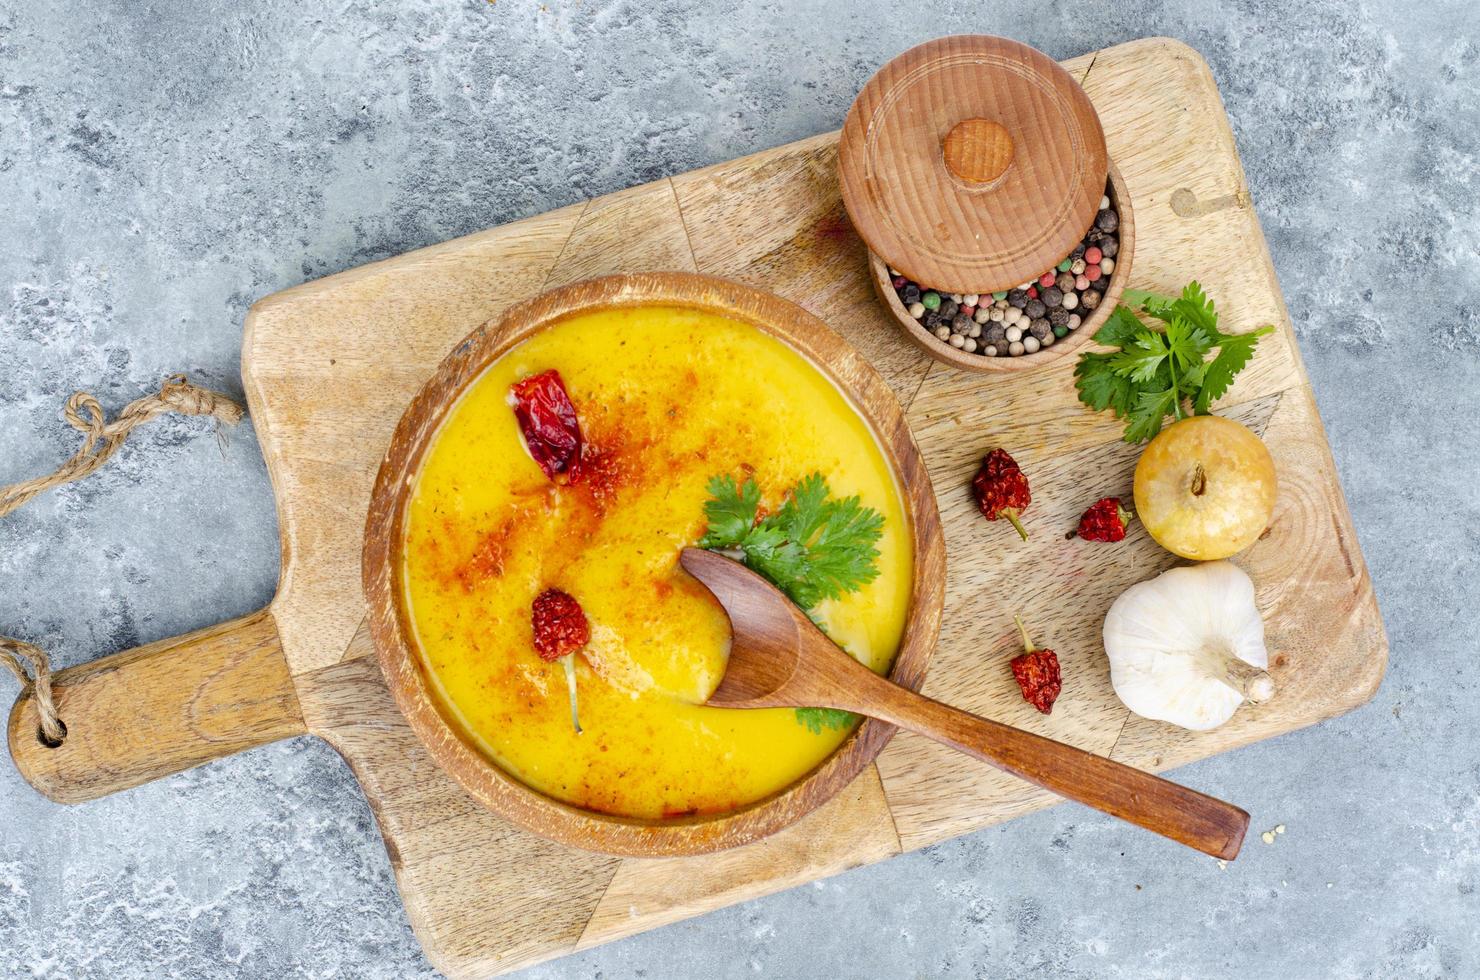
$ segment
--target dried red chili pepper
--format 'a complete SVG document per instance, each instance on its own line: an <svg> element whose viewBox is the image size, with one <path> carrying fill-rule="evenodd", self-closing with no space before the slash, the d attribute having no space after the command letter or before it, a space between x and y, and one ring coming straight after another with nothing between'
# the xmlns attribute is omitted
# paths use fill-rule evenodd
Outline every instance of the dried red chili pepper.
<svg viewBox="0 0 1480 980"><path fill-rule="evenodd" d="M1026 652L1011 660L1010 667L1024 698L1042 713L1049 714L1062 689L1060 666L1055 652L1050 649L1035 649L1021 618L1014 617L1023 637Z"/></svg>
<svg viewBox="0 0 1480 980"><path fill-rule="evenodd" d="M582 733L578 712L574 654L588 643L590 636L589 623L578 601L570 595L558 589L547 589L536 597L532 605L532 624L535 649L540 658L548 662L563 661L569 694L571 721L576 734Z"/></svg>
<svg viewBox="0 0 1480 980"><path fill-rule="evenodd" d="M558 372L552 369L516 382L511 387L514 411L530 455L548 478L558 484L574 482L580 475L583 440L576 412Z"/></svg>
<svg viewBox="0 0 1480 980"><path fill-rule="evenodd" d="M1007 518L1025 542L1028 536L1019 518L1031 501L1030 489L1027 479L1014 459L1004 449L998 448L987 454L972 482L973 493L980 510L987 519L994 521L1001 517Z"/></svg>
<svg viewBox="0 0 1480 980"><path fill-rule="evenodd" d="M547 589L534 600L532 607L532 622L536 652L544 661L551 662L577 651L589 642L589 624L581 607L575 598L560 589Z"/></svg>
<svg viewBox="0 0 1480 980"><path fill-rule="evenodd" d="M1119 497L1106 497L1097 501L1086 510L1080 519L1077 529L1065 536L1070 539L1076 536L1089 541L1116 542L1125 539L1127 526L1134 517L1132 512L1123 508Z"/></svg>

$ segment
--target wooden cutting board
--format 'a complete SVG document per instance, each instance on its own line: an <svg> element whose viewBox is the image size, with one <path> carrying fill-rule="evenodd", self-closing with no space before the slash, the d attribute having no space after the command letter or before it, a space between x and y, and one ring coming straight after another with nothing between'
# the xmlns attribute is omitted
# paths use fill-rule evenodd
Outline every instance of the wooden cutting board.
<svg viewBox="0 0 1480 980"><path fill-rule="evenodd" d="M949 568L943 634L924 688L930 696L1149 769L1162 770L1320 721L1370 700L1385 670L1387 639L1213 77L1198 53L1175 41L1148 38L1066 62L1092 98L1133 198L1138 231L1133 285L1170 292L1199 277L1233 331L1277 325L1219 410L1262 432L1280 469L1280 499L1269 534L1238 560L1258 584L1279 695L1211 733L1191 733L1129 715L1112 692L1098 632L1106 609L1118 592L1174 563L1137 528L1116 547L1064 540L1082 507L1101 494L1128 494L1137 449L1120 441L1121 424L1077 404L1069 361L1017 376L966 375L932 361L906 342L872 294L864 250L842 212L833 133L583 203L287 290L258 302L247 319L242 368L250 408L277 494L283 553L280 589L270 608L252 616L67 671L59 677L60 710L70 734L59 750L38 746L34 704L22 700L10 719L11 750L23 774L50 798L76 803L307 729L328 741L349 761L375 811L414 928L434 964L455 977L500 973L937 842L1052 804L1053 797L917 737L901 734L846 792L792 828L756 845L703 858L621 859L567 849L518 830L477 806L431 761L394 707L372 655L360 582L361 532L375 470L402 409L452 345L479 324L538 291L602 273L688 269L732 278L796 301L828 322L875 363L901 400L932 474L946 533ZM1030 545L976 515L965 486L984 450L1008 446L1034 482ZM1065 689L1050 717L1023 703L1005 663L1014 652L1014 611L1062 658Z"/></svg>

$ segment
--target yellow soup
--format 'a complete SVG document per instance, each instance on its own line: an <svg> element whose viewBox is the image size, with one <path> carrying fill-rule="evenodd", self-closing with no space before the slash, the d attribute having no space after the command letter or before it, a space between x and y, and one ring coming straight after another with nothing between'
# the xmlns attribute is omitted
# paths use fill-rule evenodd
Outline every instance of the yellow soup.
<svg viewBox="0 0 1480 980"><path fill-rule="evenodd" d="M427 455L410 501L402 565L405 594L420 656L448 712L491 759L538 791L578 806L640 819L725 811L772 795L810 772L848 735L846 730L811 731L791 709L729 710L701 706L723 675L729 643L727 618L712 596L676 564L679 550L703 536L707 481L716 474L753 475L770 510L805 475L820 470L835 497L855 495L885 516L878 577L862 589L814 610L828 633L853 655L880 673L889 668L901 639L912 576L908 526L891 471L869 428L833 384L796 351L749 325L689 308L647 307L607 310L568 318L528 339L492 364L455 404ZM511 383L551 368L559 371L578 414L588 452L600 460L600 478L557 487L543 474L524 447L509 399ZM590 623L590 642L576 657L582 735L571 727L563 664L541 661L532 644L531 603L546 588L563 589L579 601Z"/></svg>

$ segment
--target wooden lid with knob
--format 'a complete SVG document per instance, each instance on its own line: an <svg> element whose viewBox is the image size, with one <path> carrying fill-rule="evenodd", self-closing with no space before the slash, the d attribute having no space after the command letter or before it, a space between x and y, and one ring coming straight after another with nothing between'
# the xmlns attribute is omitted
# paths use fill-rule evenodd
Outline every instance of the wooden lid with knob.
<svg viewBox="0 0 1480 980"><path fill-rule="evenodd" d="M883 66L859 93L846 118L839 151L839 175L845 207L864 242L890 265L924 286L953 292L982 293L1011 288L1038 276L1071 253L1093 221L1106 185L1108 157L1099 119L1085 92L1063 68L1042 52L1011 39L982 35L944 37L910 49Z"/></svg>

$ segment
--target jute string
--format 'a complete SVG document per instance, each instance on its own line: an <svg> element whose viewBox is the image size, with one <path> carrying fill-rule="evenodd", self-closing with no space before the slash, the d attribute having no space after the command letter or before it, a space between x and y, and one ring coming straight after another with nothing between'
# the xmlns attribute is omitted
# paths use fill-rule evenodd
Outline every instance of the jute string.
<svg viewBox="0 0 1480 980"><path fill-rule="evenodd" d="M84 435L81 448L52 474L0 487L0 517L4 517L42 492L84 478L106 463L134 428L167 413L212 417L229 425L237 425L245 415L242 407L222 394L190 384L182 374L167 379L158 392L131 402L109 423L98 400L87 392L75 392L68 400L63 414L67 422ZM51 686L51 668L46 654L37 646L0 635L0 660L20 681L23 695L31 690L38 709L42 738L49 744L60 744L67 731L57 713Z"/></svg>

